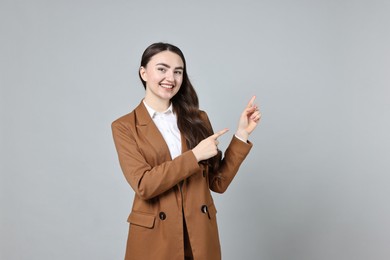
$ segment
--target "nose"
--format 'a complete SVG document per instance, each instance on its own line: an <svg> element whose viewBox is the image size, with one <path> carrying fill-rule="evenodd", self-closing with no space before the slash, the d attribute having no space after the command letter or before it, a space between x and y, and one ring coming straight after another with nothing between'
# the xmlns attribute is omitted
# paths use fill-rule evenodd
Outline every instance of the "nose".
<svg viewBox="0 0 390 260"><path fill-rule="evenodd" d="M166 79L171 82L175 81L174 80L174 72L172 71L168 71L166 74Z"/></svg>

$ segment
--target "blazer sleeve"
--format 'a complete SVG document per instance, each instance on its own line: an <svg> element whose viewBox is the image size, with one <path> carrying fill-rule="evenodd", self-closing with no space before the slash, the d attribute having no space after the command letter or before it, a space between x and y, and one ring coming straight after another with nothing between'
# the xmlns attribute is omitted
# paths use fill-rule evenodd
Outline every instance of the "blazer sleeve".
<svg viewBox="0 0 390 260"><path fill-rule="evenodd" d="M223 159L221 152L217 155L221 158L220 160L218 169L212 170L211 166L208 173L209 179L209 188L213 191L219 193L224 193L230 184L237 173L242 163L246 157L249 153L253 145L250 141L246 143L240 140L234 135L224 154ZM212 130L212 127L206 113L204 113L204 117L206 122Z"/></svg>
<svg viewBox="0 0 390 260"><path fill-rule="evenodd" d="M120 165L126 179L137 195L142 199L146 200L151 199L163 193L179 183L179 182L200 171L200 167L192 151L185 152L171 161L167 161L159 165L153 167L149 164L147 162L141 152L136 141L135 132L131 130L129 126L120 121L113 121L112 126L113 137L118 156Z"/></svg>

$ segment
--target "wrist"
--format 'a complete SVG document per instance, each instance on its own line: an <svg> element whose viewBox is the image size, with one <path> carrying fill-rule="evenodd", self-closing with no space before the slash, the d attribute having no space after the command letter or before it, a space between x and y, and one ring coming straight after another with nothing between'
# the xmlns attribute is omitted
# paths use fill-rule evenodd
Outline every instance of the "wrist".
<svg viewBox="0 0 390 260"><path fill-rule="evenodd" d="M236 131L235 136L239 139L244 142L248 142L247 141L249 137L249 134L244 130L237 130L237 133Z"/></svg>
<svg viewBox="0 0 390 260"><path fill-rule="evenodd" d="M195 149L193 149L191 150L194 156L198 163L200 160L199 156L196 152Z"/></svg>

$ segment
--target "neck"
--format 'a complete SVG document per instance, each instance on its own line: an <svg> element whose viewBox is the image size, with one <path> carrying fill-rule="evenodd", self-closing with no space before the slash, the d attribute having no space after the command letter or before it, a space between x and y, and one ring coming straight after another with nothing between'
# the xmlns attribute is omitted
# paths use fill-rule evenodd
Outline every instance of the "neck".
<svg viewBox="0 0 390 260"><path fill-rule="evenodd" d="M170 101L169 100L165 101L166 100L159 100L159 101L148 99L146 96L144 99L145 103L149 106L154 110L157 112L163 112L167 110L170 105Z"/></svg>

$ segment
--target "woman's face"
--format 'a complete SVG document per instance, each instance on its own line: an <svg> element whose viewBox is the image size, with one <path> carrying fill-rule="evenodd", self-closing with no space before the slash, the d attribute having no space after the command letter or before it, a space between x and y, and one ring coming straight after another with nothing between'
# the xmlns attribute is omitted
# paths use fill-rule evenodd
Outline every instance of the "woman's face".
<svg viewBox="0 0 390 260"><path fill-rule="evenodd" d="M181 86L183 79L184 64L180 56L173 52L167 51L163 51L153 56L147 64L146 67L140 67L140 74L142 78L146 83L146 94L145 98L152 102L162 102L167 103L179 90Z"/></svg>

